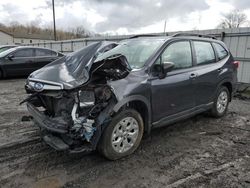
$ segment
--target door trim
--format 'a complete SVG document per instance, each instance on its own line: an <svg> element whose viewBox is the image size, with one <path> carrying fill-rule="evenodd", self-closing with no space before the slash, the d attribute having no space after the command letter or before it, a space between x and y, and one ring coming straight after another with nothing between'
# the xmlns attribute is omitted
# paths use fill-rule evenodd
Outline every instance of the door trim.
<svg viewBox="0 0 250 188"><path fill-rule="evenodd" d="M181 120L191 117L197 114L205 111L210 109L212 106L214 102L210 102L210 103L197 106L188 110L183 111L169 116L163 118L157 121L152 123L152 126L153 128L158 127L162 127L178 121Z"/></svg>

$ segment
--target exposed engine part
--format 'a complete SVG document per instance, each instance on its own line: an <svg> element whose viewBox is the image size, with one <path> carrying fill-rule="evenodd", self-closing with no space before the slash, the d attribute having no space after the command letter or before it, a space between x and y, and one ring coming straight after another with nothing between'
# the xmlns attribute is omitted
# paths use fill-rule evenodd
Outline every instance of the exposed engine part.
<svg viewBox="0 0 250 188"><path fill-rule="evenodd" d="M99 78L97 82L98 83L100 83L101 80L104 80L103 77L107 78L105 79L106 81L109 80L113 81L121 79L127 76L131 70L130 66L129 65L125 56L119 55L114 57L113 58L111 57L107 59L101 60L103 61L98 62L91 67L91 72L93 73L92 77L92 81L96 82L96 78L100 77Z"/></svg>
<svg viewBox="0 0 250 188"><path fill-rule="evenodd" d="M88 142L89 142L94 133L96 129L94 126L93 128L94 120L88 119L87 120L84 124L83 122L83 135L86 139Z"/></svg>
<svg viewBox="0 0 250 188"><path fill-rule="evenodd" d="M93 106L89 112L89 116L92 118L96 118L99 114L108 104L107 102L103 102L105 103L101 103L94 105L96 106Z"/></svg>
<svg viewBox="0 0 250 188"><path fill-rule="evenodd" d="M89 142L94 133L94 132L96 129L94 126L93 128L94 120L90 119L88 119L85 117L80 117L74 120L74 124L72 128L70 129L73 131L80 134L82 139L85 140L85 139Z"/></svg>
<svg viewBox="0 0 250 188"><path fill-rule="evenodd" d="M91 94L87 92L82 92L82 91L75 95L75 101L71 114L72 119L74 124L73 125L71 129L73 132L81 136L81 137L84 141L85 139L89 142L94 133L94 132L96 129L97 128L93 127L94 121L93 119L86 119L88 118L84 116L80 116L79 118L79 114L77 112L79 107L81 107L80 103L82 102L80 101L86 101L87 99L87 97L85 98L82 96L88 96L87 93L90 94L89 96L90 100L92 98L93 100L93 96L91 97ZM89 106L89 105L86 105L87 101L82 104L86 104L83 106L85 107ZM90 106L93 105L95 103L93 102L87 102L89 103L90 103ZM79 97L81 94L81 98Z"/></svg>
<svg viewBox="0 0 250 188"><path fill-rule="evenodd" d="M80 103L87 103L91 102L94 103L95 101L95 95L94 91L90 91L80 90L79 93L79 99Z"/></svg>
<svg viewBox="0 0 250 188"><path fill-rule="evenodd" d="M110 99L112 94L111 89L106 86L102 87L99 87L95 89L95 96L96 100L101 101L106 101Z"/></svg>
<svg viewBox="0 0 250 188"><path fill-rule="evenodd" d="M78 106L77 102L76 104L75 102L71 113L72 120L75 122L77 118L77 114L76 113Z"/></svg>

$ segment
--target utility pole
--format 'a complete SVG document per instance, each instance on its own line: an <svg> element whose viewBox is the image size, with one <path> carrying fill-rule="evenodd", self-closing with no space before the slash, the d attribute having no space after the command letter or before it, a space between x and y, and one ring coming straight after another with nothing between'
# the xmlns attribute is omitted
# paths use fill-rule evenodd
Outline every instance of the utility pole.
<svg viewBox="0 0 250 188"><path fill-rule="evenodd" d="M56 28L55 17L55 13L54 0L52 0L53 16L53 20L54 28L54 39L56 42L57 37L56 39Z"/></svg>
<svg viewBox="0 0 250 188"><path fill-rule="evenodd" d="M165 19L164 26L164 36L166 33L165 34L166 31L166 21Z"/></svg>

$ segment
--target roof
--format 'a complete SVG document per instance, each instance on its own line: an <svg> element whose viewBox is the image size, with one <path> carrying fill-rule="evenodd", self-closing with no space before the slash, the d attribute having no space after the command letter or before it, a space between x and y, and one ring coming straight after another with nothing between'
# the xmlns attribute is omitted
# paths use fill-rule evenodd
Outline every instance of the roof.
<svg viewBox="0 0 250 188"><path fill-rule="evenodd" d="M0 32L2 32L6 34L15 37L13 38L18 38L33 39L48 40L54 40L54 37L52 35L46 34L42 33L44 34L37 34L25 33L15 32L12 34L5 31L1 29L0 28Z"/></svg>
<svg viewBox="0 0 250 188"><path fill-rule="evenodd" d="M4 33L8 35L13 36L13 35L1 29L0 28L0 32Z"/></svg>
<svg viewBox="0 0 250 188"><path fill-rule="evenodd" d="M185 39L197 40L206 41L215 41L220 43L224 43L223 42L217 39L211 37L207 37L204 35L205 36L196 35L198 36L194 35L180 35L174 36L176 35L170 36L166 36L162 35L154 36L156 35L148 36L150 35L145 36L141 35L143 36L137 36L129 38L129 40L146 39L159 39L164 40L166 41L174 38ZM126 38L125 40L127 40Z"/></svg>
<svg viewBox="0 0 250 188"><path fill-rule="evenodd" d="M38 34L22 33L13 33L13 37L16 38L20 38L33 39L48 40L54 40L54 37L52 35L44 34Z"/></svg>
<svg viewBox="0 0 250 188"><path fill-rule="evenodd" d="M55 51L55 50L47 48L42 47L30 46L17 46L13 48L16 49L28 49L26 48L31 49L45 49L53 51Z"/></svg>

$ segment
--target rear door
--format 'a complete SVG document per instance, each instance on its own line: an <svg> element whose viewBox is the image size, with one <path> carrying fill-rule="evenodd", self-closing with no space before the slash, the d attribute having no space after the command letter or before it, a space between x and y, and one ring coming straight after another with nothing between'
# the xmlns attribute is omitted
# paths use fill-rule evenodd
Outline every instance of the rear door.
<svg viewBox="0 0 250 188"><path fill-rule="evenodd" d="M216 89L217 88L218 76L221 70L221 66L216 61L216 54L214 49L211 43L207 41L193 41L192 43L193 45L195 62L196 66L197 77L194 79L195 91L195 102L196 106L207 104L213 101L213 96Z"/></svg>
<svg viewBox="0 0 250 188"><path fill-rule="evenodd" d="M39 69L53 61L57 59L58 58L58 54L57 53L53 51L48 49L36 48L35 51L35 55L34 60L35 64L34 69L33 71Z"/></svg>
<svg viewBox="0 0 250 188"><path fill-rule="evenodd" d="M180 41L171 43L163 52L156 62L156 63L160 64L164 62L174 62L175 66L173 71L167 73L166 77L162 79L157 76L152 75L151 79L151 89L153 116L153 121L157 121L161 119L193 108L194 106L194 90L192 82L193 69L192 56L192 52L190 42L186 40L187 41Z"/></svg>
<svg viewBox="0 0 250 188"><path fill-rule="evenodd" d="M14 52L11 53L7 56L11 56L11 58L6 57L5 59L4 68L6 72L7 75L17 76L18 75L25 75L29 74L34 62L33 56L34 52L32 48L25 48L21 49L18 49Z"/></svg>

